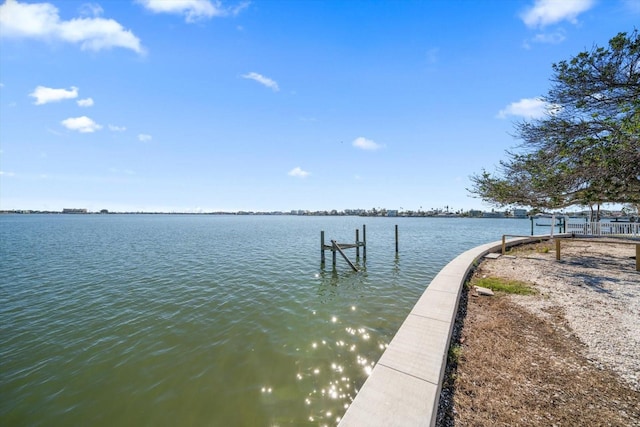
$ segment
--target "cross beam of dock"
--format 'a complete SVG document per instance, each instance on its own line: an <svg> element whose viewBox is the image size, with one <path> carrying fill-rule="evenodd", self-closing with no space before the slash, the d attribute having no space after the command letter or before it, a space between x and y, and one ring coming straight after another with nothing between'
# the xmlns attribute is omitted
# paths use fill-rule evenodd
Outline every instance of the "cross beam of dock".
<svg viewBox="0 0 640 427"><path fill-rule="evenodd" d="M334 240L332 240L332 245L335 249L334 250L334 255L336 249L342 256L352 269L357 272L358 270L356 266L352 263L344 253L340 245ZM353 245L353 247L357 247L357 245Z"/></svg>

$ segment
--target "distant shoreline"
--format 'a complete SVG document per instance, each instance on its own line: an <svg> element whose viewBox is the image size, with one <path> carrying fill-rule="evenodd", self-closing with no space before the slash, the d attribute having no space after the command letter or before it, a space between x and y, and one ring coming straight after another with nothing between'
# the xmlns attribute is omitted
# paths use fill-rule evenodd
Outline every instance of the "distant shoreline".
<svg viewBox="0 0 640 427"><path fill-rule="evenodd" d="M310 211L302 213L296 213L276 211L269 212L253 211L246 211L228 212L224 211L206 212L153 212L149 211L121 212L112 211L106 212L73 212L51 211L27 210L1 210L0 214L34 214L41 215L45 214L52 215L202 215L255 216L347 216L370 217L409 218L490 218L513 219L528 219L528 216L521 216L515 217L511 215L505 215L499 216L495 215L483 216L482 213L479 215L472 215L468 213L434 213L424 212L408 214L404 213L389 215L390 214L353 213L338 212L334 213L327 211Z"/></svg>
<svg viewBox="0 0 640 427"><path fill-rule="evenodd" d="M0 210L0 214L35 214L66 215L195 215L238 216L337 216L407 218L460 218L527 219L536 218L540 216L520 209L516 215L510 210L500 211L483 211L475 210L448 212L442 210L420 211L374 210L353 209L341 211L334 210L312 211L304 210L282 211L222 211L200 212L176 211L171 212L161 211L109 211L105 209L98 211L90 211L86 209L63 209L62 211L18 209L12 210ZM617 212L601 212L600 219L605 220L618 220L626 217ZM572 218L588 218L590 214L583 212L571 212L567 213L555 213L559 216L568 216Z"/></svg>

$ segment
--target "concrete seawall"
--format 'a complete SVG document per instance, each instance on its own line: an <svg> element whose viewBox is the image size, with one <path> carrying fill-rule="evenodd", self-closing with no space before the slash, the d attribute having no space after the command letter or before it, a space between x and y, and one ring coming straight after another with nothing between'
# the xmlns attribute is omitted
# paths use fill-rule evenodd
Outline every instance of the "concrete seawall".
<svg viewBox="0 0 640 427"><path fill-rule="evenodd" d="M339 423L339 427L435 426L440 393L445 372L448 350L462 288L478 261L487 254L502 251L502 240L475 247L461 254L445 266L431 282L399 329L354 400ZM507 247L549 239L547 235L512 239L506 242Z"/></svg>

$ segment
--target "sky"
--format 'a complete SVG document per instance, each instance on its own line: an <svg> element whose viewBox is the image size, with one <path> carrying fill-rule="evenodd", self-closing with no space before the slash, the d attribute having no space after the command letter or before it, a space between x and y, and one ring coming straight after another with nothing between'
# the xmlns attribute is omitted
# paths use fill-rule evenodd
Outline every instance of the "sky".
<svg viewBox="0 0 640 427"><path fill-rule="evenodd" d="M519 142L513 135L515 122L542 117L547 106L539 99L551 88L552 64L606 43L619 32L632 32L640 22L640 0L624 0L328 1L319 0L211 1L205 0L35 1L5 0L0 6L0 210L84 208L88 210L178 212L328 210L387 208L409 210L492 208L469 193L471 175L493 170Z"/></svg>

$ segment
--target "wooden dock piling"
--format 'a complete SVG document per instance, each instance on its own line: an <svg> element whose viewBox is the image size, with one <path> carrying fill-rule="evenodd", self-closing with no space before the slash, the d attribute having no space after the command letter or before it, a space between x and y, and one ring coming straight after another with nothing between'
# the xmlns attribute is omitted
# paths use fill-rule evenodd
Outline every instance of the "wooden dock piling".
<svg viewBox="0 0 640 427"><path fill-rule="evenodd" d="M363 250L363 260L367 261L366 260L366 225L363 224L362 231L363 229L363 244L362 242Z"/></svg>
<svg viewBox="0 0 640 427"><path fill-rule="evenodd" d="M332 263L334 269L336 265L336 245L334 240L332 240Z"/></svg>
<svg viewBox="0 0 640 427"><path fill-rule="evenodd" d="M399 251L398 234L398 226L396 223L395 228L395 252L397 255Z"/></svg>

